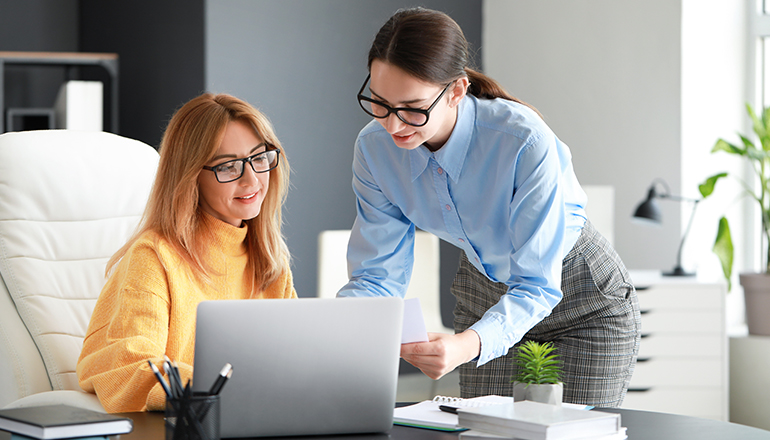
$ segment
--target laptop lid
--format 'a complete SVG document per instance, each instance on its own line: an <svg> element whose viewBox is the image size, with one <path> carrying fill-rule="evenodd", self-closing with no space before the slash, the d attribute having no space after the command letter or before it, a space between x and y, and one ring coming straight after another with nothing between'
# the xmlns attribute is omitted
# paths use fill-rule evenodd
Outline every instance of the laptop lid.
<svg viewBox="0 0 770 440"><path fill-rule="evenodd" d="M193 391L207 393L225 363L233 364L233 374L220 393L221 416L220 431L222 437L247 437L382 432L391 428L396 396L404 301L399 298L301 298L297 299L223 300L200 302L197 312Z"/></svg>

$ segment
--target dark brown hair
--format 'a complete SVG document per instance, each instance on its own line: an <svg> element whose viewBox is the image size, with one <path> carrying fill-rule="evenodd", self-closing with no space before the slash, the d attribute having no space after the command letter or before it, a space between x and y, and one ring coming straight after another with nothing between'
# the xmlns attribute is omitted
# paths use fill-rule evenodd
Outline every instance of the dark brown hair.
<svg viewBox="0 0 770 440"><path fill-rule="evenodd" d="M368 68L374 60L380 60L396 66L421 80L443 86L462 77L468 77L470 84L468 93L478 98L485 99L502 98L528 106L537 112L535 108L509 94L497 81L469 67L471 63L469 45L460 27L453 19L443 12L418 7L398 10L380 29L373 42L368 55Z"/></svg>

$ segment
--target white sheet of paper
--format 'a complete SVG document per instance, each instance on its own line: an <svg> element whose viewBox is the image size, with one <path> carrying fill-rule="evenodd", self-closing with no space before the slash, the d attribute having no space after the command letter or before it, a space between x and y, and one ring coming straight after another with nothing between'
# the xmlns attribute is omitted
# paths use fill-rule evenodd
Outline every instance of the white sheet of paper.
<svg viewBox="0 0 770 440"><path fill-rule="evenodd" d="M419 300L419 298L411 298L404 301L403 327L402 330L402 344L416 342L426 342L429 340Z"/></svg>

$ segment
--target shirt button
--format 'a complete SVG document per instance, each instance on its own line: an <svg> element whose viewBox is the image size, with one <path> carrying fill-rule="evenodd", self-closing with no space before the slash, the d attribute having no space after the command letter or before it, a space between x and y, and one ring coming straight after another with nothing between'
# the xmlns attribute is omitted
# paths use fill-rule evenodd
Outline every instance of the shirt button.
<svg viewBox="0 0 770 440"><path fill-rule="evenodd" d="M479 262L479 261L478 257L475 257L475 261L478 262Z"/></svg>
<svg viewBox="0 0 770 440"><path fill-rule="evenodd" d="M462 243L466 242L465 241L464 239L460 238L457 240Z"/></svg>
<svg viewBox="0 0 770 440"><path fill-rule="evenodd" d="M443 174L443 170L442 168L438 168L437 172L440 174Z"/></svg>
<svg viewBox="0 0 770 440"><path fill-rule="evenodd" d="M451 209L450 205L446 204L448 205L445 205L446 210L448 211L452 210Z"/></svg>

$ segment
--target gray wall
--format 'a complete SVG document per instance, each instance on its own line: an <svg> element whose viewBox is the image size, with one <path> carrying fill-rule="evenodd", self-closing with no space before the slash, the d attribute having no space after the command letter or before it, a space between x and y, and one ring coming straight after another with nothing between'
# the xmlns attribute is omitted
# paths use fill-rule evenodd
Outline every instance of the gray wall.
<svg viewBox="0 0 770 440"><path fill-rule="evenodd" d="M358 132L370 119L359 108L354 95L367 75L366 60L369 47L378 29L399 7L414 6L414 2L393 0L372 2L356 0L305 1L233 0L226 1L208 0L206 4L206 88L212 91L231 93L256 105L271 119L291 161L292 167L292 185L285 213L286 235L294 260L295 285L300 296L314 296L316 291L317 237L322 230L351 228L355 216L355 199L351 188L353 143ZM455 0L451 1L423 1L420 5L446 12L457 20L477 53L476 63L480 65L481 1ZM451 326L451 301L448 291L460 255L449 244L442 247L442 308L447 310L444 321Z"/></svg>
<svg viewBox="0 0 770 440"><path fill-rule="evenodd" d="M485 4L484 43L487 48L484 64L486 71L523 99L535 105L543 114L547 123L571 149L575 171L581 184L612 185L615 189L615 247L628 268L635 269L653 269L669 271L674 267L681 230L682 204L660 200L664 222L657 228L632 222L631 217L635 208L644 198L654 179L661 178L668 182L673 194L695 196L696 185L682 189L682 66L681 35L683 31L681 1L653 0L641 2L619 2L612 0L560 0L545 2L511 2L503 0L487 0ZM692 259L686 259L687 269L693 270Z"/></svg>
<svg viewBox="0 0 770 440"><path fill-rule="evenodd" d="M73 52L78 50L78 0L27 0L23 1L11 0L0 0L0 51L64 51ZM38 67L17 67L11 66L6 69L4 90L6 107L51 107L55 101L59 86L65 77L64 68Z"/></svg>
<svg viewBox="0 0 770 440"><path fill-rule="evenodd" d="M119 55L120 69L119 112L119 133L157 147L168 121L175 110L185 102L204 91L204 0L133 0L129 2L107 2L99 0L80 0L80 50L86 52L113 52Z"/></svg>

